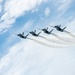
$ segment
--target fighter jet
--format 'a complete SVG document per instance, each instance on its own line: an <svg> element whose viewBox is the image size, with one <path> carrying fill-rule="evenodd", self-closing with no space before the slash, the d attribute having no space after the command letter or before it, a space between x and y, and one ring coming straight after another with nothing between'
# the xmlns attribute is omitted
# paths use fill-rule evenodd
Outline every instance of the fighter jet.
<svg viewBox="0 0 75 75"><path fill-rule="evenodd" d="M34 36L37 36L35 37L40 36L38 35L42 32L40 32L36 34L36 30L29 32L31 34Z"/></svg>
<svg viewBox="0 0 75 75"><path fill-rule="evenodd" d="M43 29L38 28L38 29L43 31L43 32L47 34L52 34L50 33L54 30L53 29L50 31L48 31L48 27Z"/></svg>
<svg viewBox="0 0 75 75"><path fill-rule="evenodd" d="M63 32L66 28L65 26L62 30L61 25L57 25L55 26L50 26L57 29L58 31Z"/></svg>
<svg viewBox="0 0 75 75"><path fill-rule="evenodd" d="M25 37L24 35L24 31L22 34L20 33L16 35L19 36L21 38L26 39L29 34L28 33Z"/></svg>

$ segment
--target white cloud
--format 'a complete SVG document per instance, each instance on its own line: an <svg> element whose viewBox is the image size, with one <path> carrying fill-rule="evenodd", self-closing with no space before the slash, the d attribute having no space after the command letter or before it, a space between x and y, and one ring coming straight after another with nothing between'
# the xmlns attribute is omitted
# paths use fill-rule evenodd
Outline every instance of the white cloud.
<svg viewBox="0 0 75 75"><path fill-rule="evenodd" d="M0 4L0 14L2 10L2 6Z"/></svg>
<svg viewBox="0 0 75 75"><path fill-rule="evenodd" d="M65 0L58 0L56 3L57 7L58 5L57 12L61 12L60 13L59 17L65 13L69 8L71 6L72 0L67 0L69 1Z"/></svg>
<svg viewBox="0 0 75 75"><path fill-rule="evenodd" d="M3 0L0 0L0 15L2 11L2 4Z"/></svg>
<svg viewBox="0 0 75 75"><path fill-rule="evenodd" d="M57 11L61 11L66 10L68 9L70 4L71 4L72 0L67 0L69 1L65 0L61 1L62 0L58 0L57 3L57 4L61 4L60 5Z"/></svg>
<svg viewBox="0 0 75 75"><path fill-rule="evenodd" d="M61 48L55 49L43 46L32 41L25 39L27 40L22 40L22 41L16 44L10 48L9 47L9 51L8 54L5 55L1 58L0 63L0 75L17 75L15 74L22 75L26 75L24 74L29 75L27 74L34 75L51 75L49 74L54 75L59 75L63 73L64 75L68 75L69 74L68 71L72 74L73 73L75 74L74 70L75 68L75 64L74 66L75 61L74 56L75 58L75 53L74 55L71 53L72 49L68 50L70 49ZM66 70L67 71L66 73L62 72ZM65 68L65 70L62 69Z"/></svg>
<svg viewBox="0 0 75 75"><path fill-rule="evenodd" d="M5 12L2 16L0 20L4 22L0 23L0 28L3 29L8 28L15 22L16 18L18 18L20 16L24 15L26 11L28 11L34 9L42 3L42 0L23 0L17 1L19 0L12 0L14 1L10 0L7 0L5 3L4 7L3 11L4 10L3 12ZM13 21L12 22L12 20L13 20ZM1 31L1 30L0 29L0 31Z"/></svg>
<svg viewBox="0 0 75 75"><path fill-rule="evenodd" d="M17 1L19 0L12 0L14 1L10 0L11 1L8 0L5 5L5 11L7 11L10 18L11 17L17 17L23 14L27 11L31 10L36 7L36 6L40 4L39 1L41 0L30 0L32 1L26 0Z"/></svg>
<svg viewBox="0 0 75 75"><path fill-rule="evenodd" d="M4 0L0 0L0 4L2 1Z"/></svg>
<svg viewBox="0 0 75 75"><path fill-rule="evenodd" d="M50 14L51 13L50 8L47 7L45 10L45 15L47 18Z"/></svg>

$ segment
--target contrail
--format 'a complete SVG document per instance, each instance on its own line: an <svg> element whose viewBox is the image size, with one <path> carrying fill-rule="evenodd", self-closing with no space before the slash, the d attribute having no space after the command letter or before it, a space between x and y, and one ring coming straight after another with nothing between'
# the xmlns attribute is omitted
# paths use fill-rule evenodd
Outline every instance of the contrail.
<svg viewBox="0 0 75 75"><path fill-rule="evenodd" d="M63 31L66 33L74 38L75 38L75 35L70 32L66 31Z"/></svg>
<svg viewBox="0 0 75 75"><path fill-rule="evenodd" d="M73 43L69 41L53 33L51 33L51 34L61 41L65 44L70 44Z"/></svg>
<svg viewBox="0 0 75 75"><path fill-rule="evenodd" d="M53 35L57 38L65 42L65 43L70 45L71 43L72 45L75 44L75 42L73 38L70 38L72 39L65 37L67 38L61 37L63 36L59 36L57 35L52 33L52 35Z"/></svg>
<svg viewBox="0 0 75 75"><path fill-rule="evenodd" d="M60 44L64 44L66 43L56 40L53 39L53 40L44 36L40 36L40 35L38 36L48 41L49 42L51 42ZM60 40L61 40L61 39L60 38Z"/></svg>
<svg viewBox="0 0 75 75"><path fill-rule="evenodd" d="M42 45L53 48L58 48L69 47L66 45L56 45L58 44L54 45L55 44L51 45L50 43L42 42L42 41L30 38L27 38L34 41Z"/></svg>

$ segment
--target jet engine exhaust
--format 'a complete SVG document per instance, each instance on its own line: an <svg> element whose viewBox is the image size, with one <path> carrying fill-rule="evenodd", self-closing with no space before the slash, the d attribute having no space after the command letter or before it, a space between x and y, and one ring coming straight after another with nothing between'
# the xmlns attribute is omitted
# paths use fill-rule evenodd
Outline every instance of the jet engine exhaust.
<svg viewBox="0 0 75 75"><path fill-rule="evenodd" d="M45 46L53 48L63 48L68 46L66 45L53 45L55 44L52 45L48 43L40 41L40 40L33 39L31 38L27 38L38 43Z"/></svg>
<svg viewBox="0 0 75 75"><path fill-rule="evenodd" d="M42 38L48 41L49 42L51 42L61 44L65 44L65 43L57 40L53 40L49 38L43 37L45 36L39 36Z"/></svg>
<svg viewBox="0 0 75 75"><path fill-rule="evenodd" d="M75 38L75 35L70 33L71 32L65 31L64 32L66 33L74 38Z"/></svg>

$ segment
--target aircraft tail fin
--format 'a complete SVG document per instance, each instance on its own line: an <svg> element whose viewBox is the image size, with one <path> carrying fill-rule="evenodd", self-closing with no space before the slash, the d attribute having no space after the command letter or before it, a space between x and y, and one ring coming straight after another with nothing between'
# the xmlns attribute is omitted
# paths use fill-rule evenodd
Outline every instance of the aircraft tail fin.
<svg viewBox="0 0 75 75"><path fill-rule="evenodd" d="M43 28L47 30L48 30L48 26L47 28Z"/></svg>
<svg viewBox="0 0 75 75"><path fill-rule="evenodd" d="M36 33L36 30L34 30L34 33Z"/></svg>
<svg viewBox="0 0 75 75"><path fill-rule="evenodd" d="M60 27L61 27L61 25L57 25Z"/></svg>
<svg viewBox="0 0 75 75"><path fill-rule="evenodd" d="M21 34L24 35L24 32Z"/></svg>

